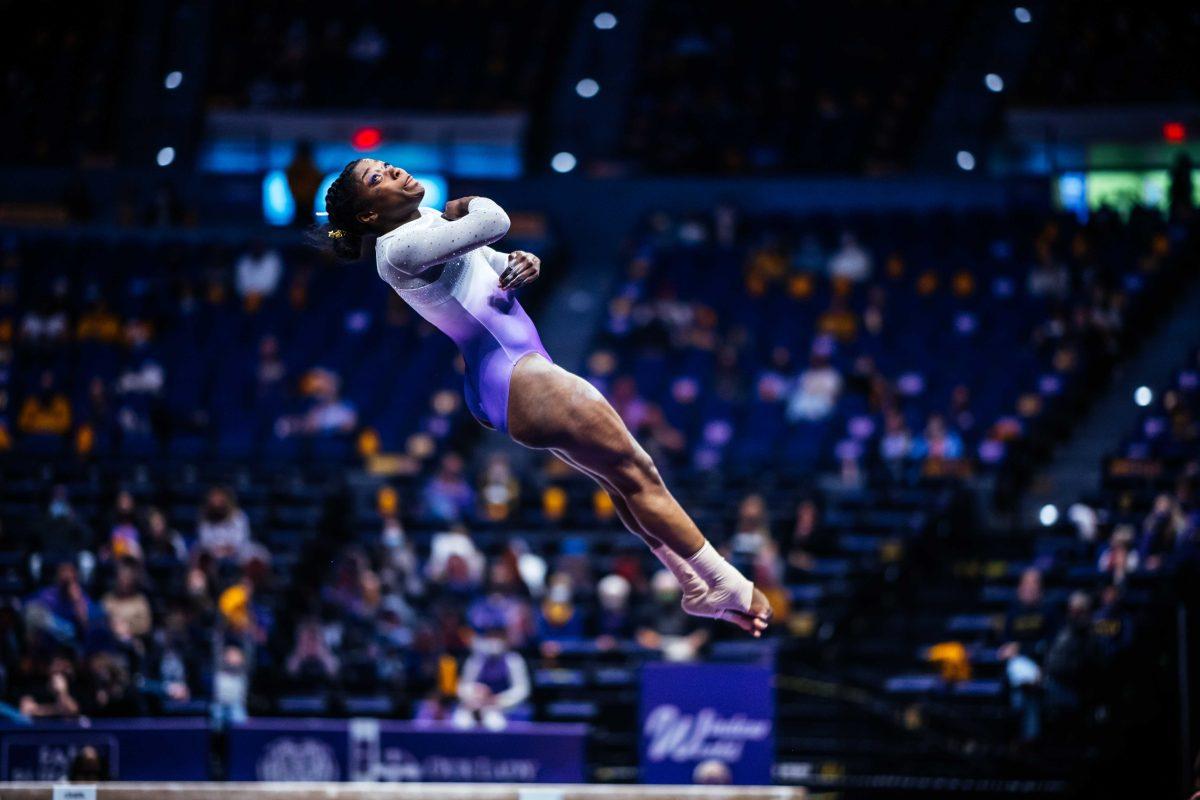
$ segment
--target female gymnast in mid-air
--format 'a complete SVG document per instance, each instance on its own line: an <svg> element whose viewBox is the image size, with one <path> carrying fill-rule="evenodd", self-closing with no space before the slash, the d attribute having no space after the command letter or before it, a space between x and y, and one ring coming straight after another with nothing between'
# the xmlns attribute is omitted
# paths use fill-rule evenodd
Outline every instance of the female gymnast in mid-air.
<svg viewBox="0 0 1200 800"><path fill-rule="evenodd" d="M424 318L455 341L466 364L465 395L469 409L482 424L506 433L522 446L549 451L597 481L610 495L623 525L641 538L679 581L683 591L682 608L691 615L727 620L759 637L772 616L768 599L714 549L668 490L654 464L601 393L588 382L552 363L533 323L513 294L540 275L540 259L527 252L500 253L488 246L505 236L510 222L504 210L486 197L467 197L449 202L442 213L420 206L426 189L406 171L379 160L362 158L348 164L328 189L325 200L328 225L318 230L318 239L342 259L360 259L363 238L374 235L378 275Z"/></svg>

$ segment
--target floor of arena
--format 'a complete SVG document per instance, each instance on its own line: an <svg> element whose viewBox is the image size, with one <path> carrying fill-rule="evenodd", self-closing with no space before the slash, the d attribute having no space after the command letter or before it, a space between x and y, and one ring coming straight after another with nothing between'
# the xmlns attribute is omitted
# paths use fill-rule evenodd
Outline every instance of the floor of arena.
<svg viewBox="0 0 1200 800"><path fill-rule="evenodd" d="M591 800L595 798L623 798L631 800L801 800L807 796L803 789L783 787L733 787L590 785L451 784L431 783L393 784L316 783L118 783L98 785L94 798L84 785L70 788L85 790L79 794L62 792L66 787L59 784L57 794L53 785L45 783L13 783L0 786L0 800L150 800L154 798L171 798L175 800L229 800L233 798L286 798L290 800L449 800Z"/></svg>

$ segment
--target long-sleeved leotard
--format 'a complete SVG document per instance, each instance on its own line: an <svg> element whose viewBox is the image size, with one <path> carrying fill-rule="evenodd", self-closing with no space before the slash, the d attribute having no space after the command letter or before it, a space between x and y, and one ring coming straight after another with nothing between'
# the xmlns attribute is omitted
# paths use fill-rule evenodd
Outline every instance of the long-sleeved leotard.
<svg viewBox="0 0 1200 800"><path fill-rule="evenodd" d="M478 197L470 201L467 215L453 221L445 220L436 209L420 208L421 217L379 237L376 243L377 273L419 314L455 341L466 363L464 394L469 410L484 424L506 433L509 385L513 368L522 357L534 352L550 360L534 325L511 291L499 288L497 277L506 267L507 256L487 246L506 235L510 222L505 212L490 199Z"/></svg>

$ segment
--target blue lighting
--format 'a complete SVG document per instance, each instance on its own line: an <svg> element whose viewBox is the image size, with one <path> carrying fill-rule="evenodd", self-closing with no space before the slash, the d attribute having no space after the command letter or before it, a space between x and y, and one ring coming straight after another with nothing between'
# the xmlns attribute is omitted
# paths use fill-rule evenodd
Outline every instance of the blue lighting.
<svg viewBox="0 0 1200 800"><path fill-rule="evenodd" d="M269 224L277 226L286 226L293 221L296 211L294 199L288 185L285 173L281 170L272 170L264 177L262 187L263 192L262 196L264 219Z"/></svg>
<svg viewBox="0 0 1200 800"><path fill-rule="evenodd" d="M464 142L444 145L394 143L382 145L368 155L397 165L415 173L438 174L474 178L508 179L520 177L522 173L522 158L517 146ZM251 140L220 139L209 141L201 152L200 167L202 171L224 174L252 175L272 170L284 170L291 163L294 153L294 142L265 143ZM313 159L321 171L340 171L347 163L364 156L346 143L318 142L313 144Z"/></svg>
<svg viewBox="0 0 1200 800"><path fill-rule="evenodd" d="M1088 211L1086 192L1086 174L1078 172L1070 172L1059 175L1058 184L1058 191L1059 201L1063 209L1075 213L1079 219L1086 219Z"/></svg>

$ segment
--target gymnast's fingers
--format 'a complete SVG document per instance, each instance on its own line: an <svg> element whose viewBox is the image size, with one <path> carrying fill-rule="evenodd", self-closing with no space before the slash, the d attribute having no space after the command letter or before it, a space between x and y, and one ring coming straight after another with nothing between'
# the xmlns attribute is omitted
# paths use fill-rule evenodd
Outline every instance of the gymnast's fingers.
<svg viewBox="0 0 1200 800"><path fill-rule="evenodd" d="M509 264L500 277L500 285L506 288L510 287L511 282L520 275L522 275L532 268L535 268L531 261L529 254L518 251L510 254Z"/></svg>
<svg viewBox="0 0 1200 800"><path fill-rule="evenodd" d="M512 289L518 288L528 282L528 276L529 274L526 270L522 270L515 275L505 286L505 288Z"/></svg>

